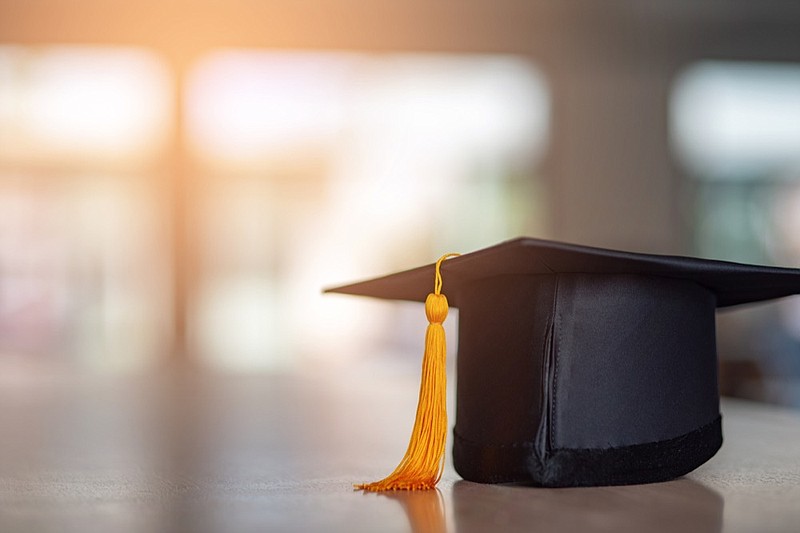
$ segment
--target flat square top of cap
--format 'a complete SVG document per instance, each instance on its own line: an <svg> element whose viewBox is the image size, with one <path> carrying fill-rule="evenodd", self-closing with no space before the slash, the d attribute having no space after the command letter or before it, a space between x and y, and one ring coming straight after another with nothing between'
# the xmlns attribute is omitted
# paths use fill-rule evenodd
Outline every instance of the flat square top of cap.
<svg viewBox="0 0 800 533"><path fill-rule="evenodd" d="M453 305L458 306L449 293L461 284L480 279L503 275L525 275L581 273L586 274L631 274L691 280L706 288L716 295L719 307L755 302L800 293L800 269L763 266L697 258L626 252L530 238L518 238L442 262L441 270L444 281L443 293L447 294ZM327 289L325 292L331 292L400 300L423 301L433 289L434 263L428 265L365 281Z"/></svg>

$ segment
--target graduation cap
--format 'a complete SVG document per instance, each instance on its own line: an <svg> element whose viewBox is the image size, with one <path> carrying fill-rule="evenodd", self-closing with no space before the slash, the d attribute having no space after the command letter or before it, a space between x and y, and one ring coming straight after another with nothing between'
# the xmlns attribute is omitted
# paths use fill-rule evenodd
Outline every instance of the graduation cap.
<svg viewBox="0 0 800 533"><path fill-rule="evenodd" d="M444 333L441 325L449 303L459 308L456 412L453 452L455 470L466 480L486 483L521 482L550 487L634 484L663 481L684 475L710 459L722 445L715 331L715 308L755 302L800 293L800 270L692 258L623 252L527 238L521 238L423 267L325 291L400 300L425 301L429 321L417 418L408 449L396 471L382 481L356 486L366 490L421 489L433 487L440 478L447 426L444 402Z"/></svg>

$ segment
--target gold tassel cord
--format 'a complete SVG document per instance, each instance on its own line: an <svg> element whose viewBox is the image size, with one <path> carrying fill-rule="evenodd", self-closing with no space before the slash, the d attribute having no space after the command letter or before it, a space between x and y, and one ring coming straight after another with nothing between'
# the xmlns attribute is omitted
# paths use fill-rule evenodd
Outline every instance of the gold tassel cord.
<svg viewBox="0 0 800 533"><path fill-rule="evenodd" d="M441 292L442 288L441 263L445 260L460 254L446 254L436 262L435 269L434 292L427 296L425 304L426 313L429 323L426 331L419 398L414 426L406 453L400 463L390 475L380 481L355 485L355 489L373 492L395 490L422 490L434 488L440 479L443 471L447 428L446 393L446 341L443 323L447 316L449 309L447 298Z"/></svg>

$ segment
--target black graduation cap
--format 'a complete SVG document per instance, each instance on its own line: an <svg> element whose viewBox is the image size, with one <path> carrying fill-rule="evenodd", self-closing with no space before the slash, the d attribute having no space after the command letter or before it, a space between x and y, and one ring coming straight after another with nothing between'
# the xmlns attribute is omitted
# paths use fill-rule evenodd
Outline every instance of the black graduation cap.
<svg viewBox="0 0 800 533"><path fill-rule="evenodd" d="M715 308L760 301L800 293L800 270L682 257L623 252L527 238L520 238L445 261L440 267L449 303L459 309L456 420L454 430L453 456L455 469L465 479L484 483L523 482L552 487L631 484L664 481L686 474L711 458L722 445L715 332ZM424 301L434 278L434 264L326 291L391 299Z"/></svg>

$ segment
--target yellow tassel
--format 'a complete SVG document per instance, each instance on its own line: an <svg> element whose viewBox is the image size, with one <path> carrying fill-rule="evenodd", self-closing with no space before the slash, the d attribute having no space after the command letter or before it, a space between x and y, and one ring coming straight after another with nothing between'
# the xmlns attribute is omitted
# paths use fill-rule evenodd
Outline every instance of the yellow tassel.
<svg viewBox="0 0 800 533"><path fill-rule="evenodd" d="M442 280L440 269L441 263L448 258L460 254L446 254L436 262L434 292L427 296L425 304L426 313L429 323L426 333L419 398L415 421L408 447L404 456L397 468L388 476L380 481L355 485L356 489L365 491L414 490L433 489L440 479L444 466L444 457L447 428L446 393L446 345L445 332L442 324L447 316L449 308L446 296L441 294Z"/></svg>

